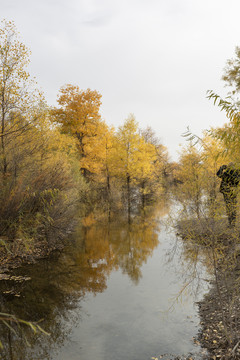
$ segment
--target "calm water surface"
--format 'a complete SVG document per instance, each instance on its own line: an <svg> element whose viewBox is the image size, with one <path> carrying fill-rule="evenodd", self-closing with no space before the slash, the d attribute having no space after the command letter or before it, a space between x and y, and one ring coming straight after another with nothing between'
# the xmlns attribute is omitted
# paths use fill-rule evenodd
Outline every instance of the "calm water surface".
<svg viewBox="0 0 240 360"><path fill-rule="evenodd" d="M135 219L131 225L120 219L116 223L87 226L83 230L81 226L69 240L68 245L61 254L14 272L14 275L28 276L32 279L21 282L5 281L0 284L2 311L15 314L21 318L37 321L43 319L41 326L52 335L35 336L28 328L17 336L9 330L1 327L1 337L4 343L2 359L31 360L53 359L58 360L88 360L92 359L103 360L109 359L118 360L146 360L165 354L164 359L169 359L171 355L180 355L200 352L200 348L195 345L192 338L198 334L199 322L195 301L199 299L195 297L196 282L192 281L187 293L179 297L180 292L191 273L197 271L198 276L205 277L200 264L197 268L191 263L191 257L179 239L176 244L176 236L164 224L168 210L167 206L162 205L155 212ZM14 289L16 297L8 293Z"/></svg>

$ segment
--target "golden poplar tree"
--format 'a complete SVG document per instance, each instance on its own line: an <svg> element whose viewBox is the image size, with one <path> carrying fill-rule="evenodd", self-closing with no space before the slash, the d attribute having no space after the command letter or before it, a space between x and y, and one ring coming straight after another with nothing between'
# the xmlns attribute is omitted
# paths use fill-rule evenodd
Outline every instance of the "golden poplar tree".
<svg viewBox="0 0 240 360"><path fill-rule="evenodd" d="M177 176L181 184L179 185L178 190L178 196L179 198L188 210L199 218L201 213L202 198L204 186L204 175L202 159L202 155L200 151L190 143L187 147L183 148L180 155L179 164L179 168Z"/></svg>
<svg viewBox="0 0 240 360"><path fill-rule="evenodd" d="M116 136L115 146L116 150L115 154L116 156L113 162L115 167L114 171L116 176L122 179L126 187L127 191L127 200L128 214L130 217L131 207L131 184L135 176L137 169L139 165L139 148L141 140L141 137L138 132L138 125L133 114L130 114L128 118L125 120L124 125L119 127Z"/></svg>
<svg viewBox="0 0 240 360"><path fill-rule="evenodd" d="M141 194L142 204L143 208L145 206L146 196L152 193L153 188L153 184L155 181L155 173L154 168L157 157L156 149L154 145L150 143L145 142L143 136L139 140L139 144L138 150L136 155L137 157L137 165L135 170L134 179L139 188Z"/></svg>
<svg viewBox="0 0 240 360"><path fill-rule="evenodd" d="M78 86L68 84L62 87L57 100L60 108L52 110L52 113L56 123L60 124L62 131L75 137L76 137L80 156L80 167L82 172L85 177L89 174L94 173L92 174L100 173L102 169L102 160L104 157L104 136L106 125L101 120L101 116L99 112L101 101L101 95L95 90L88 89L84 91L80 90Z"/></svg>
<svg viewBox="0 0 240 360"><path fill-rule="evenodd" d="M145 202L144 199L145 196L159 196L167 185L168 177L170 176L169 159L167 148L163 146L152 128L148 126L145 130L141 130L141 134L143 137L145 145L144 157L146 165L148 162L148 169L142 177L143 181L141 182L142 190L143 188L142 195L143 203Z"/></svg>

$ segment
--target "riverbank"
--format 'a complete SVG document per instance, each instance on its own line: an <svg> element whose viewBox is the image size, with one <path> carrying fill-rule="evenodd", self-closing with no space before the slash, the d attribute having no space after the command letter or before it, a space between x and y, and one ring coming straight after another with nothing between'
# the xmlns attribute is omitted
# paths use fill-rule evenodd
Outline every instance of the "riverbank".
<svg viewBox="0 0 240 360"><path fill-rule="evenodd" d="M237 296L231 297L231 294L222 281L220 288L221 294L219 297L219 292L216 285L214 284L210 292L204 298L204 300L198 303L201 322L201 329L198 339L202 347L206 348L209 354L205 359L222 359L227 360L240 359L240 342L237 334L240 334L240 325L239 321L240 309L240 300ZM229 307L229 301L234 300L232 304L232 308ZM232 338L230 343L229 338Z"/></svg>
<svg viewBox="0 0 240 360"><path fill-rule="evenodd" d="M63 229L53 229L49 231L48 236L44 235L37 238L33 241L28 242L27 240L19 239L15 239L14 241L10 241L5 237L0 238L0 281L1 279L1 275L13 269L18 268L26 264L32 264L36 263L40 259L46 258L55 251L64 249L64 243L65 239L73 232L76 224L73 222L67 228Z"/></svg>
<svg viewBox="0 0 240 360"><path fill-rule="evenodd" d="M211 219L195 219L185 220L178 223L177 228L178 235L183 239L185 248L195 254L196 258L200 259L208 270L211 278L211 285L209 293L205 295L202 301L198 302L199 312L201 323L201 329L197 340L208 352L208 356L204 359L218 359L227 360L240 359L240 340L239 336L240 330L240 264L239 260L240 229L238 224L235 228L229 228L226 219L224 218L219 220Z"/></svg>

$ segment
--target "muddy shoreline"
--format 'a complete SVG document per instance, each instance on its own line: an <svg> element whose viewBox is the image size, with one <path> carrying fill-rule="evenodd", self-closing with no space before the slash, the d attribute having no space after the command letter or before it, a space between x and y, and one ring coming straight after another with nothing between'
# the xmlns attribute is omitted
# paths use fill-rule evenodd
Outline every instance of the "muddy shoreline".
<svg viewBox="0 0 240 360"><path fill-rule="evenodd" d="M57 251L61 251L64 249L67 239L74 231L76 224L74 221L68 228L59 230L52 230L47 236L42 236L38 238L32 243L29 246L27 242L21 239L17 239L11 242L4 241L4 244L0 244L0 280L2 275L12 270L20 267L27 264L33 264L42 259L49 257L53 253Z"/></svg>
<svg viewBox="0 0 240 360"><path fill-rule="evenodd" d="M209 353L202 359L211 360L229 360L240 359L240 228L238 224L235 228L229 228L225 218L218 221L211 219L204 219L186 220L178 223L177 228L178 235L182 240L187 248L197 248L196 252L203 260L210 272L211 280L210 282L211 286L209 291L200 302L197 303L199 309L200 323L201 327L198 338L195 340Z"/></svg>
<svg viewBox="0 0 240 360"><path fill-rule="evenodd" d="M201 328L198 339L202 347L207 349L209 354L205 359L220 359L224 360L233 359L240 359L240 343L239 339L240 331L240 300L236 284L238 287L239 279L239 270L234 270L227 280L225 279L219 280L218 284L214 282L211 289L202 301L198 302L200 320Z"/></svg>

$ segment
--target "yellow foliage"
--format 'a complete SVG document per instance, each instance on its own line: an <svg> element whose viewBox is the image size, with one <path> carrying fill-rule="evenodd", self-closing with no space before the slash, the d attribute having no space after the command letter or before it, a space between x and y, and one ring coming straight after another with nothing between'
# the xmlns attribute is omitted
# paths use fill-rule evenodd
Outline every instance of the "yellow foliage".
<svg viewBox="0 0 240 360"><path fill-rule="evenodd" d="M80 168L85 176L90 173L99 174L102 170L103 164L103 160L105 156L105 137L107 126L101 119L101 115L99 114L99 110L101 103L101 96L95 89L94 91L87 89L86 91L80 90L78 86L68 84L60 89L60 93L58 97L58 101L60 108L52 110L52 114L56 123L61 125L61 130L65 133L74 136L77 140L77 144L80 157Z"/></svg>
<svg viewBox="0 0 240 360"><path fill-rule="evenodd" d="M141 137L138 132L138 125L136 121L134 116L131 114L126 120L123 126L120 126L118 131L116 135L114 147L115 147L115 151L112 155L112 164L113 162L112 171L118 177L126 179L127 177L134 178L138 169L140 172L139 168L142 159L141 154L141 146L143 150L143 141Z"/></svg>

